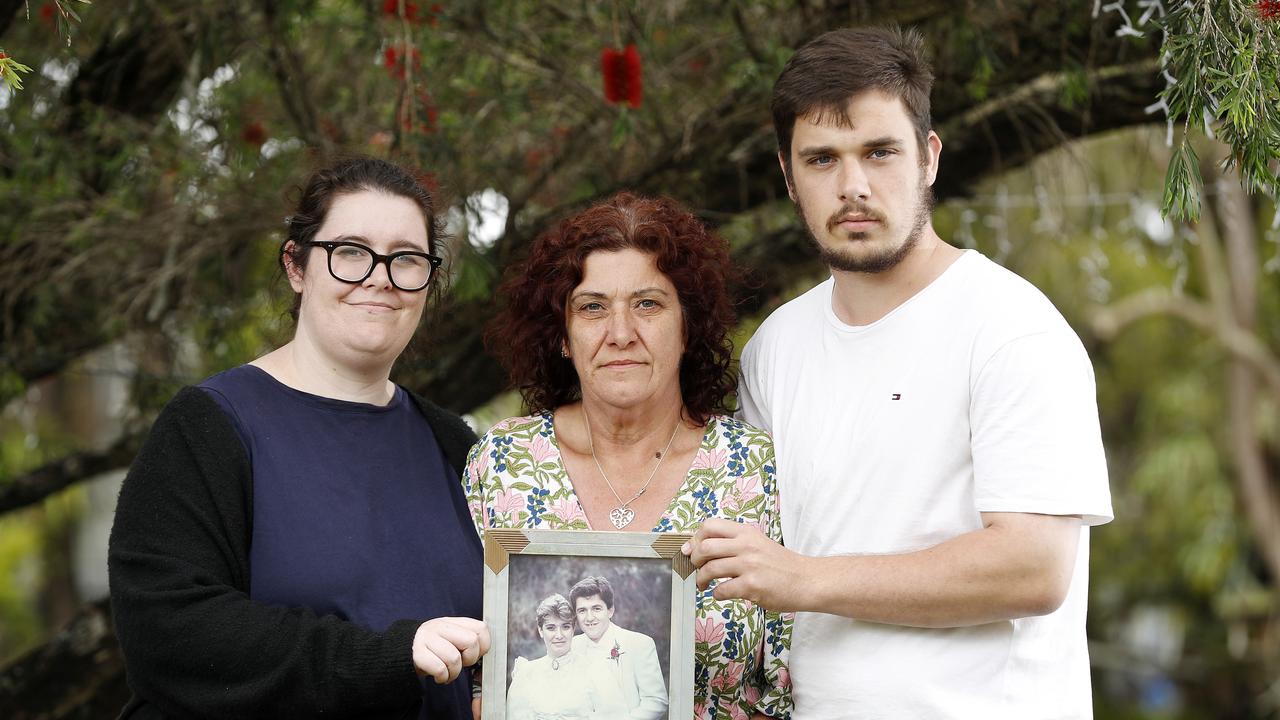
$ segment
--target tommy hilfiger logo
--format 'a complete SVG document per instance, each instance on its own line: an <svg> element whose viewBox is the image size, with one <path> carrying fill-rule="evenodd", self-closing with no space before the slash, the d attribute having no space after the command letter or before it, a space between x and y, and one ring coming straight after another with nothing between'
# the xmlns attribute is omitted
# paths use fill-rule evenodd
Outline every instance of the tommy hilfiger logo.
<svg viewBox="0 0 1280 720"><path fill-rule="evenodd" d="M891 396L891 400L892 400L896 401L901 399L901 397L902 397L900 393L893 393Z"/></svg>

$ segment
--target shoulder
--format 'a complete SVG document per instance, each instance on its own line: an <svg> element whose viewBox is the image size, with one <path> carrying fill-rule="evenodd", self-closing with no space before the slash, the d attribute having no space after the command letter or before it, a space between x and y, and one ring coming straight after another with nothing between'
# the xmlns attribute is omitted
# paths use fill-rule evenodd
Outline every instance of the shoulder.
<svg viewBox="0 0 1280 720"><path fill-rule="evenodd" d="M651 637L643 633L627 629L614 625L616 633L615 637L623 644L629 647L640 648L655 647L655 642Z"/></svg>
<svg viewBox="0 0 1280 720"><path fill-rule="evenodd" d="M238 441L231 421L222 405L211 396L210 391L198 386L187 386L178 391L161 411L152 427L152 436L170 432L179 432L193 442L200 444L207 442Z"/></svg>
<svg viewBox="0 0 1280 720"><path fill-rule="evenodd" d="M718 443L726 441L735 445L744 445L754 448L772 448L773 442L771 436L765 431L743 420L723 415L718 415L712 417L713 429Z"/></svg>
<svg viewBox="0 0 1280 720"><path fill-rule="evenodd" d="M503 447L517 446L522 447L533 442L539 437L549 448L554 434L554 429L550 412L532 415L511 417L497 422L479 437L472 449L471 454L473 458L481 454L497 451L501 453Z"/></svg>
<svg viewBox="0 0 1280 720"><path fill-rule="evenodd" d="M548 434L553 432L552 414L548 412L530 415L510 417L496 422L484 435L482 440L489 440L519 436L527 436L537 434Z"/></svg>
<svg viewBox="0 0 1280 720"><path fill-rule="evenodd" d="M1085 357L1083 346L1076 332L1044 293L1030 282L975 251L970 251L963 259L963 275L955 286L951 304L955 309L957 322L968 327L972 335L972 367L978 371L995 355L1018 341L1035 338L1035 346L1043 346L1052 354L1063 352L1072 357Z"/></svg>
<svg viewBox="0 0 1280 720"><path fill-rule="evenodd" d="M772 344L786 341L795 336L809 334L811 326L824 322L825 313L824 304L829 305L834 279L828 279L782 305L771 313L761 324L747 344L747 348L759 348Z"/></svg>
<svg viewBox="0 0 1280 720"><path fill-rule="evenodd" d="M981 320L982 327L990 331L1002 331L1014 335L1068 328L1065 319L1045 294L1028 280L973 250L958 262L964 262L962 282L958 284L956 301L968 304L972 313Z"/></svg>
<svg viewBox="0 0 1280 720"><path fill-rule="evenodd" d="M522 673L527 673L531 670L536 667L539 660L530 660L522 656L518 656L513 663L512 674L513 679Z"/></svg>
<svg viewBox="0 0 1280 720"><path fill-rule="evenodd" d="M425 418L441 448L455 469L460 471L468 451L477 440L476 434L466 422L458 415L437 405L415 393L406 389L411 399Z"/></svg>

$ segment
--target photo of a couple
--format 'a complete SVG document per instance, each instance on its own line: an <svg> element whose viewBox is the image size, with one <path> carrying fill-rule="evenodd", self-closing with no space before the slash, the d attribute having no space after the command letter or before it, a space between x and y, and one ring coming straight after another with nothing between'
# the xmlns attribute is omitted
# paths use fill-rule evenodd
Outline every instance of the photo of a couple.
<svg viewBox="0 0 1280 720"><path fill-rule="evenodd" d="M654 637L618 624L626 618L638 621L651 602L643 596L628 595L630 615L620 612L619 599L609 578L590 574L567 587L568 597L556 591L542 598L529 614L514 615L508 619L513 631L532 622L541 643L540 653L517 654L511 666L511 679L507 694L507 719L512 720L642 719L653 720L667 717L668 699L666 676Z"/></svg>

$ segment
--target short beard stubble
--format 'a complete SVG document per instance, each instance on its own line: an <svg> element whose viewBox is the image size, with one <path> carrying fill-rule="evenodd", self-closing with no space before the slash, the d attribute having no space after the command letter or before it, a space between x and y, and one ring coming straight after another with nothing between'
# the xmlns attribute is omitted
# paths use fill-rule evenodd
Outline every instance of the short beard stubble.
<svg viewBox="0 0 1280 720"><path fill-rule="evenodd" d="M926 179L925 169L921 167L918 188L918 197L911 226L905 239L899 246L887 248L870 256L860 256L825 246L817 239L801 202L797 198L795 206L810 241L817 248L820 258L833 270L845 272L872 273L881 273L896 267L917 245L925 227L929 223L935 204L934 194ZM868 213L869 209L861 204L843 206L833 217L839 217L852 212ZM868 233L847 233L848 238L853 241L864 239ZM876 214L875 218L883 220L881 215Z"/></svg>

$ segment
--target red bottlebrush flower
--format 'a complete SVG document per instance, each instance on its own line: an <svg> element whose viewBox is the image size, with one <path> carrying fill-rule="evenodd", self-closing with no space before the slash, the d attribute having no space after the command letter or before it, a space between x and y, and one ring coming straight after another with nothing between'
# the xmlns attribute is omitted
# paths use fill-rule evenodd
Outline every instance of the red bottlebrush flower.
<svg viewBox="0 0 1280 720"><path fill-rule="evenodd" d="M439 23L439 16L442 11L442 3L434 3L430 6L427 20L427 24L432 27L437 27Z"/></svg>
<svg viewBox="0 0 1280 720"><path fill-rule="evenodd" d="M382 10L384 15L395 18L399 18L399 0L384 0ZM406 0L405 5L405 19L411 23L416 23L418 19L417 14L419 9L417 3Z"/></svg>
<svg viewBox="0 0 1280 720"><path fill-rule="evenodd" d="M547 154L544 150L537 148L526 150L524 157L524 161L526 172L532 174L541 166L546 158Z"/></svg>
<svg viewBox="0 0 1280 720"><path fill-rule="evenodd" d="M1260 0L1256 3L1255 8L1260 18L1264 20L1275 20L1280 18L1280 0Z"/></svg>
<svg viewBox="0 0 1280 720"><path fill-rule="evenodd" d="M54 25L56 9L52 2L45 2L39 9L39 16L42 22L49 26Z"/></svg>
<svg viewBox="0 0 1280 720"><path fill-rule="evenodd" d="M406 73L406 59L416 65L420 64L420 53L415 47L407 54L393 45L384 50L383 64L392 78L403 79Z"/></svg>
<svg viewBox="0 0 1280 720"><path fill-rule="evenodd" d="M604 48L601 53L601 62L605 99L613 104L625 102L632 108L640 107L642 100L641 58L635 44L628 44L623 52L612 48Z"/></svg>
<svg viewBox="0 0 1280 720"><path fill-rule="evenodd" d="M242 129L241 138L245 143L255 146L260 146L267 140L268 135L262 121L254 121L249 123Z"/></svg>
<svg viewBox="0 0 1280 720"><path fill-rule="evenodd" d="M440 190L439 182L435 173L429 172L419 174L417 180L433 197L438 195Z"/></svg>

